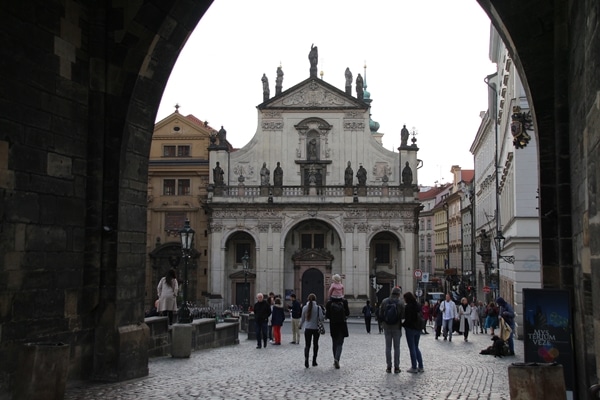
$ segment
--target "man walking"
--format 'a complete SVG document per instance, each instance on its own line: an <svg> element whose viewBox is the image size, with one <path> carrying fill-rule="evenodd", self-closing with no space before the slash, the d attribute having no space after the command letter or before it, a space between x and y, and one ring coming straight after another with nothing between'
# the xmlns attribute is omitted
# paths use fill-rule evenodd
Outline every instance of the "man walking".
<svg viewBox="0 0 600 400"><path fill-rule="evenodd" d="M371 322L373 309L370 305L370 301L368 300L367 300L365 305L362 310L363 316L364 314L366 329L367 333L370 334L371 328Z"/></svg>
<svg viewBox="0 0 600 400"><path fill-rule="evenodd" d="M446 294L446 299L440 305L440 311L442 314L443 338L446 340L452 341L453 323L456 318L457 320L457 312L455 303L452 300L450 294Z"/></svg>
<svg viewBox="0 0 600 400"><path fill-rule="evenodd" d="M330 333L332 341L332 348L334 359L334 367L337 369L341 368L339 362L340 360L345 337L349 337L347 322L346 320L350 313L347 300L343 298L331 297L329 301L326 304L326 317L330 322Z"/></svg>
<svg viewBox="0 0 600 400"><path fill-rule="evenodd" d="M257 342L257 349L261 349L263 343L265 348L267 347L267 323L268 319L271 314L271 308L269 304L265 301L262 293L257 293L257 301L254 306L255 325L255 329Z"/></svg>
<svg viewBox="0 0 600 400"><path fill-rule="evenodd" d="M301 305L299 301L297 301L296 295L292 293L290 296L292 303L289 309L291 314L292 324L292 331L293 339L292 344L299 344L300 338L300 327L299 329L301 319L302 309Z"/></svg>
<svg viewBox="0 0 600 400"><path fill-rule="evenodd" d="M386 347L385 349L386 363L387 365L386 372L391 374L392 366L392 345L394 350L394 356L393 360L394 368L394 373L400 373L399 363L400 361L400 341L402 334L402 321L404 318L404 303L401 297L401 289L397 287L392 290L390 297L383 300L380 308L378 317L383 323L383 327Z"/></svg>

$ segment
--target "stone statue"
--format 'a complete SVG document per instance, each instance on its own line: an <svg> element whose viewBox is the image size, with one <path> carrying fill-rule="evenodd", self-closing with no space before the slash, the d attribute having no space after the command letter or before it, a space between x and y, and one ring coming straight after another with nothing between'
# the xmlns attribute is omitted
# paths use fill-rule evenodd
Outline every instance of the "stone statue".
<svg viewBox="0 0 600 400"><path fill-rule="evenodd" d="M263 86L263 101L267 101L268 100L270 96L270 92L268 80L268 79L265 73L262 77L261 79Z"/></svg>
<svg viewBox="0 0 600 400"><path fill-rule="evenodd" d="M219 141L219 146L226 146L226 131L222 125L221 128L218 132L217 136Z"/></svg>
<svg viewBox="0 0 600 400"><path fill-rule="evenodd" d="M401 147L403 147L407 146L407 144L409 136L409 132L405 125L403 125L403 127L401 131Z"/></svg>
<svg viewBox="0 0 600 400"><path fill-rule="evenodd" d="M277 162L277 166L274 171L274 186L276 186L281 187L283 182L283 171L280 165L280 162Z"/></svg>
<svg viewBox="0 0 600 400"><path fill-rule="evenodd" d="M314 160L318 159L317 154L317 142L315 138L314 138L310 140L308 144L308 159L310 160Z"/></svg>
<svg viewBox="0 0 600 400"><path fill-rule="evenodd" d="M284 73L283 74L282 68L280 65L277 69L276 74L277 74L276 81L276 95L277 95L281 94L282 90L282 85Z"/></svg>
<svg viewBox="0 0 600 400"><path fill-rule="evenodd" d="M308 56L310 63L310 76L313 77L317 77L318 52L318 48L312 44L311 45L311 49Z"/></svg>
<svg viewBox="0 0 600 400"><path fill-rule="evenodd" d="M408 185L412 184L413 178L413 174L408 161L407 161L404 168L402 172L402 182L404 185Z"/></svg>
<svg viewBox="0 0 600 400"><path fill-rule="evenodd" d="M261 181L261 186L268 186L270 181L270 172L266 165L266 162L264 162L262 167L260 171Z"/></svg>
<svg viewBox="0 0 600 400"><path fill-rule="evenodd" d="M480 247L480 252L483 253L491 253L491 239L487 233L485 229L482 229L480 233L480 241L481 239Z"/></svg>
<svg viewBox="0 0 600 400"><path fill-rule="evenodd" d="M345 179L345 186L347 187L351 187L353 184L353 171L351 167L351 162L349 161L348 160L347 167L345 170L344 181Z"/></svg>
<svg viewBox="0 0 600 400"><path fill-rule="evenodd" d="M350 95L351 95L351 88L352 80L353 76L348 66L345 71L345 85L346 93Z"/></svg>
<svg viewBox="0 0 600 400"><path fill-rule="evenodd" d="M215 186L222 186L224 183L224 172L222 168L220 167L220 163L216 161L216 166L213 170L213 178Z"/></svg>
<svg viewBox="0 0 600 400"><path fill-rule="evenodd" d="M360 73L359 73L356 79L356 87L357 99L364 101L364 88L363 79Z"/></svg>
<svg viewBox="0 0 600 400"><path fill-rule="evenodd" d="M358 178L358 185L360 186L364 186L366 185L367 173L366 169L361 165L358 170L357 173L356 177Z"/></svg>

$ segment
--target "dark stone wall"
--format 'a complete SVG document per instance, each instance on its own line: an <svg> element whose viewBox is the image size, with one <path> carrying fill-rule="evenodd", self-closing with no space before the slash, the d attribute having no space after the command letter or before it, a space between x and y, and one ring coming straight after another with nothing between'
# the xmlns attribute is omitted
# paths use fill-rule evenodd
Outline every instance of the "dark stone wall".
<svg viewBox="0 0 600 400"><path fill-rule="evenodd" d="M0 399L8 392L23 342L58 341L70 344L70 379L122 380L147 374L148 329L143 322L147 162L154 119L166 83L179 51L212 1L168 0L86 2L66 0L30 0L2 3L0 37L0 203L0 360ZM597 27L599 3L595 0L478 0L499 30L524 81L533 110L539 143L543 279L544 287L572 289L575 315L578 388L580 393L597 380L597 336L589 320L598 321L599 285L600 224L597 210L598 190L600 46Z"/></svg>

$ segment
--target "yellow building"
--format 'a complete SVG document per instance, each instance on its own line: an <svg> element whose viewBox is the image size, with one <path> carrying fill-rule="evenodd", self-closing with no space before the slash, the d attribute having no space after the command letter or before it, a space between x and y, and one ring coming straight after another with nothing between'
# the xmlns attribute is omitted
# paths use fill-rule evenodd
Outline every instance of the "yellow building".
<svg viewBox="0 0 600 400"><path fill-rule="evenodd" d="M187 297L189 301L204 305L207 294L207 279L208 273L207 250L208 246L207 231L207 219L202 207L207 195L207 185L209 181L208 152L211 134L216 136L217 132L206 123L191 115L183 116L177 110L155 125L150 153L148 169L147 253L146 294L146 309L150 308L157 296L156 287L160 279L171 267L176 269L179 282L182 283L184 265L179 234L187 218L190 222L190 226L195 230L194 248L188 263L188 277L189 283Z"/></svg>

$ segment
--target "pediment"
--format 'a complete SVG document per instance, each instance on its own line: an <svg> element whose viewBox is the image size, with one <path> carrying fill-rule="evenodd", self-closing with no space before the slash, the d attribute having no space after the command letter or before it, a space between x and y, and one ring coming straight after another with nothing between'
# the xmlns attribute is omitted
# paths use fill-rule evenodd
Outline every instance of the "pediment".
<svg viewBox="0 0 600 400"><path fill-rule="evenodd" d="M332 254L328 250L324 249L301 249L296 251L292 257L292 261L324 261L331 262L334 258Z"/></svg>
<svg viewBox="0 0 600 400"><path fill-rule="evenodd" d="M259 105L258 109L364 109L368 107L364 102L360 101L331 85L319 79L310 78L283 92L279 95Z"/></svg>

